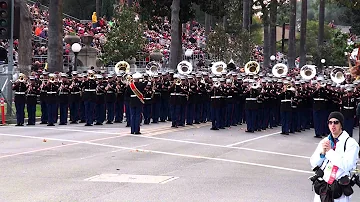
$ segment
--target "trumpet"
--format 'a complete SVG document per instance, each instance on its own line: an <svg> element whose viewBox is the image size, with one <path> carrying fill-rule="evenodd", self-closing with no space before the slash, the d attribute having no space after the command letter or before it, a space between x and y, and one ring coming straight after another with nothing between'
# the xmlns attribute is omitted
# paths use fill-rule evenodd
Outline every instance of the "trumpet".
<svg viewBox="0 0 360 202"><path fill-rule="evenodd" d="M174 80L174 84L177 85L181 85L181 80L178 78Z"/></svg>

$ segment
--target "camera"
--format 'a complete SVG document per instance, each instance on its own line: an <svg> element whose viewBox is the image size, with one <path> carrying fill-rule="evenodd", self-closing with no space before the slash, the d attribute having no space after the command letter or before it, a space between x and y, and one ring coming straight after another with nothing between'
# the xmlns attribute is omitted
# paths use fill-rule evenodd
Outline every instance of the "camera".
<svg viewBox="0 0 360 202"><path fill-rule="evenodd" d="M354 186L355 184L360 187L360 182L359 175L358 174L354 174L351 179L351 183L350 181L351 186Z"/></svg>
<svg viewBox="0 0 360 202"><path fill-rule="evenodd" d="M316 174L308 178L313 182L314 182L319 178L323 177L324 175L324 173L322 169L321 170L319 166L315 166L317 167L313 168L313 170L315 173Z"/></svg>

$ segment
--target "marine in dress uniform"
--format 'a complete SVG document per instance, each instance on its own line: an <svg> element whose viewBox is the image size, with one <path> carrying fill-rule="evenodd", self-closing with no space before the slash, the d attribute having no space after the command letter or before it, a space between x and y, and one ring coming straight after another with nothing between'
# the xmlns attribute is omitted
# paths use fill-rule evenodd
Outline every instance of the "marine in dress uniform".
<svg viewBox="0 0 360 202"><path fill-rule="evenodd" d="M281 134L288 135L289 135L291 125L292 117L292 101L295 95L294 91L296 90L292 87L291 87L287 89L286 84L287 86L288 82L284 82L284 90L279 96L279 97L281 104L280 108L281 112L281 120L282 130Z"/></svg>
<svg viewBox="0 0 360 202"><path fill-rule="evenodd" d="M351 138L353 135L353 129L355 120L356 110L356 101L354 96L353 95L353 89L349 88L348 87L345 91L346 93L341 99L341 111L344 117L344 126L343 128L349 135Z"/></svg>
<svg viewBox="0 0 360 202"><path fill-rule="evenodd" d="M150 123L151 115L152 101L153 93L154 93L152 88L152 84L151 82L147 82L146 86L144 90L144 106L143 110L144 120L144 124L147 125Z"/></svg>
<svg viewBox="0 0 360 202"><path fill-rule="evenodd" d="M323 84L318 83L317 85L317 89L314 91L312 95L313 99L313 117L315 133L315 137L320 138L321 138L326 135L327 131L326 119L327 111L327 105L328 96L327 92L324 87Z"/></svg>
<svg viewBox="0 0 360 202"><path fill-rule="evenodd" d="M80 119L79 111L81 100L81 87L82 83L80 79L79 81L78 74L75 70L73 73L72 71L72 79L71 83L69 87L70 91L69 99L70 117L70 124L77 124Z"/></svg>
<svg viewBox="0 0 360 202"><path fill-rule="evenodd" d="M154 81L152 82L154 93L153 91L152 104L152 123L158 123L160 117L161 105L161 96L162 84L160 80L159 81L159 76L155 74L154 77L153 75Z"/></svg>
<svg viewBox="0 0 360 202"><path fill-rule="evenodd" d="M181 125L182 124L181 119L181 112L182 102L184 102L180 99L185 96L185 92L182 88L181 85L183 85L179 82L179 78L176 79L178 80L173 81L169 89L170 96L171 118L172 123L171 127L175 127L175 128Z"/></svg>
<svg viewBox="0 0 360 202"><path fill-rule="evenodd" d="M67 74L66 73L62 73L61 76L61 81L59 89L59 99L60 117L60 121L59 125L66 125L67 123L68 114L69 104L69 98L70 92L71 92L69 88L71 84L70 83L67 78Z"/></svg>
<svg viewBox="0 0 360 202"><path fill-rule="evenodd" d="M96 96L96 102L95 113L96 121L95 125L103 125L104 120L105 122L106 112L105 104L106 100L106 91L105 89L107 85L107 81L103 80L103 76L101 75L96 75L97 79Z"/></svg>
<svg viewBox="0 0 360 202"><path fill-rule="evenodd" d="M54 123L56 123L57 107L57 103L59 86L56 83L56 79L54 74L50 74L49 76L49 80L47 84L44 88L47 94L46 98L48 117L48 125L46 126L55 126Z"/></svg>
<svg viewBox="0 0 360 202"><path fill-rule="evenodd" d="M117 85L117 96L115 106L115 123L121 123L123 122L124 106L124 95L126 87L126 83L125 85L121 80L122 74L121 74L116 78L118 78Z"/></svg>
<svg viewBox="0 0 360 202"><path fill-rule="evenodd" d="M247 128L246 132L250 132L252 133L256 130L255 125L255 123L257 116L258 105L257 100L260 93L258 90L259 86L257 85L252 85L251 83L251 86L249 90L244 94L245 100L245 108L246 118Z"/></svg>
<svg viewBox="0 0 360 202"><path fill-rule="evenodd" d="M25 111L26 95L27 87L25 77L25 75L21 73L19 76L19 79L13 83L12 87L12 91L13 89L15 95L14 99L16 110L16 116L17 122L16 126L23 126L24 124L25 114L24 109Z"/></svg>
<svg viewBox="0 0 360 202"><path fill-rule="evenodd" d="M137 72L131 76L134 78L133 84L130 83L128 87L128 91L131 92L129 103L130 107L130 111L131 115L130 114L131 120L131 134L141 134L140 129L141 115L143 108L143 102L144 104L143 98L144 90L145 86L143 82L139 82L139 79L143 76L139 73Z"/></svg>
<svg viewBox="0 0 360 202"><path fill-rule="evenodd" d="M194 121L195 113L195 109L197 101L197 98L198 88L194 80L192 75L189 75L188 78L189 83L188 84L189 94L187 102L186 113L187 117L186 118L186 125L193 125Z"/></svg>
<svg viewBox="0 0 360 202"><path fill-rule="evenodd" d="M43 72L42 78L40 78L40 98L41 116L41 123L39 124L47 124L48 122L48 113L46 100L47 94L45 90L43 88L47 84L49 77L48 78L49 73L47 72Z"/></svg>
<svg viewBox="0 0 360 202"><path fill-rule="evenodd" d="M106 124L113 124L114 119L115 115L115 111L116 93L116 87L117 85L112 74L113 73L111 73L107 75L108 79L107 86L105 87L106 93L106 102L107 116L107 120Z"/></svg>
<svg viewBox="0 0 360 202"><path fill-rule="evenodd" d="M91 70L90 69L88 78L82 84L83 93L83 97L85 109L85 116L86 122L85 126L92 126L94 121L94 111L97 97L96 96L96 92L97 84L95 80L95 75L93 71Z"/></svg>
<svg viewBox="0 0 360 202"><path fill-rule="evenodd" d="M160 122L165 122L170 117L169 112L170 111L169 106L169 101L170 97L169 90L171 83L170 85L170 81L168 77L169 76L163 75L163 77L161 89L161 103L160 118Z"/></svg>
<svg viewBox="0 0 360 202"><path fill-rule="evenodd" d="M212 127L209 129L214 130L219 130L221 126L220 125L220 121L221 117L220 114L221 102L221 98L223 95L222 87L219 85L221 85L219 81L215 78L213 80L214 83L211 88L209 93L211 97L211 115Z"/></svg>
<svg viewBox="0 0 360 202"><path fill-rule="evenodd" d="M26 93L26 102L28 117L28 121L27 125L35 125L36 119L36 112L37 96L38 96L40 92L39 90L39 86L36 82L35 77L31 76L29 78L30 82L28 85L28 87Z"/></svg>

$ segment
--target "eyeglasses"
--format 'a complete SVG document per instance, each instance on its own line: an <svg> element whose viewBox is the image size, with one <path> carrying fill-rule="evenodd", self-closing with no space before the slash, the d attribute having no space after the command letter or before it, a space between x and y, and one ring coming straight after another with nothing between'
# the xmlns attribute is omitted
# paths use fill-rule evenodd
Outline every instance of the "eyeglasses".
<svg viewBox="0 0 360 202"><path fill-rule="evenodd" d="M337 125L341 122L337 121L328 121L328 124L330 125L334 124Z"/></svg>

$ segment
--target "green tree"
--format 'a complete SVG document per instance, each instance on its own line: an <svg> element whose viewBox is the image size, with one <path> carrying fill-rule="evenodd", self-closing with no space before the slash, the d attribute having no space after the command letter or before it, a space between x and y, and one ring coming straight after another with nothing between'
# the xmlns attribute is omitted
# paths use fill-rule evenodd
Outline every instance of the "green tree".
<svg viewBox="0 0 360 202"><path fill-rule="evenodd" d="M137 21L135 21L135 13L133 9L126 6L118 8L120 9L114 13L115 25L107 35L107 40L104 46L104 54L101 56L105 64L114 61L119 61L128 59L136 56L138 52L142 50L146 42L143 36L143 32L142 25Z"/></svg>
<svg viewBox="0 0 360 202"><path fill-rule="evenodd" d="M307 33L306 38L307 46L306 51L308 55L312 55L314 61L316 65L320 65L319 62L322 58L326 59L326 64L331 65L335 65L342 66L346 65L346 58L343 52L346 52L347 45L347 41L348 35L342 33L338 30L332 28L327 25L324 26L324 44L319 51L317 46L318 42L318 28L319 24L318 21L308 21L307 28Z"/></svg>

